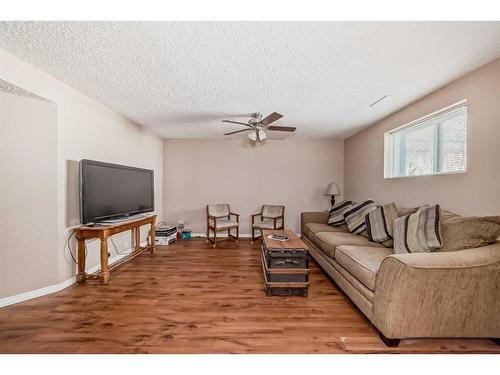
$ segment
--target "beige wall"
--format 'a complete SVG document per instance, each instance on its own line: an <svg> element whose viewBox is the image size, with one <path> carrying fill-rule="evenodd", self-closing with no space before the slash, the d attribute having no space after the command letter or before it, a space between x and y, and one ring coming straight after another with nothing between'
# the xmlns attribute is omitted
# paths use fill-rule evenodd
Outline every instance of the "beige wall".
<svg viewBox="0 0 500 375"><path fill-rule="evenodd" d="M74 275L75 267L70 258L65 243L71 227L78 224L78 185L76 164L81 159L86 158L153 169L155 173L155 200L156 211L161 217L162 203L163 140L121 115L5 51L0 48L0 78L24 89L53 101L57 106L57 234L53 252L57 252L58 266L57 280L61 282ZM131 236L125 234L116 236L115 242L120 253L130 247ZM97 264L98 243L94 242L88 245L89 253L88 268ZM110 252L114 256L114 248L110 244ZM40 289L48 285L38 285ZM75 244L73 240L72 245L74 250Z"/></svg>
<svg viewBox="0 0 500 375"><path fill-rule="evenodd" d="M185 218L187 226L197 233L204 233L206 229L206 204L229 202L233 211L241 214L240 233L246 234L250 233L250 223L249 214L257 212L262 203L286 205L286 226L299 233L300 212L304 210L319 210L328 208L329 198L323 195L330 180L334 177L342 190L343 186L343 141L329 139L313 139L289 138L285 140L270 140L256 146L251 144L248 139L243 136L236 139L186 140L166 140L164 148L164 211L166 220L175 224L179 218Z"/></svg>
<svg viewBox="0 0 500 375"><path fill-rule="evenodd" d="M372 197L376 202L389 202L393 201L402 206L414 206L426 203L439 203L445 208L462 214L477 215L500 214L500 58L474 71L351 137L345 140L345 177L346 197L356 200ZM383 156L384 132L392 129L461 100L468 99L468 171L464 174L413 177L390 179L383 179L384 154Z"/></svg>
<svg viewBox="0 0 500 375"><path fill-rule="evenodd" d="M56 243L57 237L57 110L55 104L0 92L0 298L57 283L58 268L57 249Z"/></svg>

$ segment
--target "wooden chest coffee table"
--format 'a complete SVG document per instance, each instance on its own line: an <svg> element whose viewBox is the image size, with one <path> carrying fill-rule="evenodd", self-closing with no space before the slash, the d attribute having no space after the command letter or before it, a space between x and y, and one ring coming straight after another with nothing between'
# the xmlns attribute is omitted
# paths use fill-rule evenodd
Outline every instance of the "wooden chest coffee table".
<svg viewBox="0 0 500 375"><path fill-rule="evenodd" d="M261 259L264 277L265 291L268 296L307 296L309 285L309 256L307 246L289 229L283 230L262 230L262 237ZM271 234L285 235L290 238L286 241L279 241L268 238Z"/></svg>

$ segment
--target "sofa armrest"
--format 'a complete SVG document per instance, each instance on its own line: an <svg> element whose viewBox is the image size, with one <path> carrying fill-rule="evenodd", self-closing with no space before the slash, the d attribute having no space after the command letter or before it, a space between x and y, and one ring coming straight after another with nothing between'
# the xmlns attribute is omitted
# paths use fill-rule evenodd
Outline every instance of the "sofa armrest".
<svg viewBox="0 0 500 375"><path fill-rule="evenodd" d="M329 212L327 211L318 211L316 212L302 212L301 215L301 221L302 225L308 223L322 223L326 224L329 216Z"/></svg>
<svg viewBox="0 0 500 375"><path fill-rule="evenodd" d="M373 323L387 338L436 337L500 337L500 243L484 247L454 252L434 253L402 254L391 255L383 260L376 279L373 307Z"/></svg>
<svg viewBox="0 0 500 375"><path fill-rule="evenodd" d="M302 212L301 215L301 233L304 233L304 225L308 223L322 223L327 224L329 213L328 211L318 211L316 212Z"/></svg>

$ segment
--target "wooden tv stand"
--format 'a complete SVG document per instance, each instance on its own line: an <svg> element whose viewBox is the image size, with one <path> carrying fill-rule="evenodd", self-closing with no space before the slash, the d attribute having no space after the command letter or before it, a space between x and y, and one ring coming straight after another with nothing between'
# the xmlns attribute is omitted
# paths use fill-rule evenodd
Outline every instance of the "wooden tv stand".
<svg viewBox="0 0 500 375"><path fill-rule="evenodd" d="M114 270L130 260L149 250L153 253L155 248L155 227L156 215L150 215L144 217L110 225L88 226L82 226L75 229L78 246L78 273L75 280L79 283L83 283L87 280L99 280L104 284L108 282L110 277L110 271ZM108 266L108 247L107 238L113 235L124 232L132 229L134 236L134 247L132 252L110 266ZM85 241L91 239L100 239L100 270L92 274L85 273L86 250ZM149 224L151 227L147 245L143 247L140 244L140 227Z"/></svg>

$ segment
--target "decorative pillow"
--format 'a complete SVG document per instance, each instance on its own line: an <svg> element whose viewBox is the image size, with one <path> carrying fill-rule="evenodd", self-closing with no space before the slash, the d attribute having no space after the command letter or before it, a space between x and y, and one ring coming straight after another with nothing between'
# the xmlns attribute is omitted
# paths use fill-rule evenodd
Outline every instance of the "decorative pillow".
<svg viewBox="0 0 500 375"><path fill-rule="evenodd" d="M401 207L397 207L398 216L405 216L416 212L417 211L419 207L409 208Z"/></svg>
<svg viewBox="0 0 500 375"><path fill-rule="evenodd" d="M500 216L474 217L463 217L455 214L443 212L441 230L443 243L443 247L439 251L444 252L461 250L485 246L496 242L497 238L500 234Z"/></svg>
<svg viewBox="0 0 500 375"><path fill-rule="evenodd" d="M328 220L327 224L334 226L340 226L344 224L345 224L345 222L344 213L352 207L355 203L349 200L348 200L341 202L333 207L332 207L330 211Z"/></svg>
<svg viewBox="0 0 500 375"><path fill-rule="evenodd" d="M356 234L360 234L366 230L365 216L377 207L372 200L366 200L366 201L356 204L344 213L344 217L348 228L351 233Z"/></svg>
<svg viewBox="0 0 500 375"><path fill-rule="evenodd" d="M368 239L373 242L382 243L384 246L391 247L393 235L393 221L399 217L395 203L391 203L382 206L378 206L376 209L368 213L365 217L366 227L368 235Z"/></svg>
<svg viewBox="0 0 500 375"><path fill-rule="evenodd" d="M416 213L397 218L394 222L394 253L407 253L430 252L442 247L441 224L441 209L439 205L430 206L426 205L419 208Z"/></svg>

